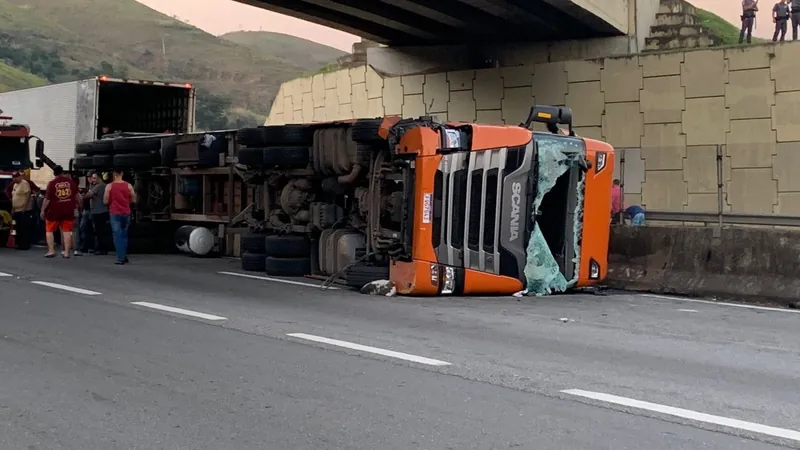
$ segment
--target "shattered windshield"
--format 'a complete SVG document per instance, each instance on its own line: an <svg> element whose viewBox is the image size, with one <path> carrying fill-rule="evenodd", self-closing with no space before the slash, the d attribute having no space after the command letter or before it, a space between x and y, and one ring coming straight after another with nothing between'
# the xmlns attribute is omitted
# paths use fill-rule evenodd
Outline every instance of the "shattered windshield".
<svg viewBox="0 0 800 450"><path fill-rule="evenodd" d="M582 227L583 193L583 176L573 182L569 175L570 170L578 165L585 153L583 139L554 135L536 135L537 151L536 194L533 200L532 216L534 225L527 247L525 273L527 294L539 296L564 291L576 282L579 263L579 244ZM550 232L551 242L553 230L560 234L572 233L571 239L562 239L563 242L571 242L574 247L571 252L574 272L565 276L555 256L545 231ZM573 192L574 211L570 211L574 220L571 225L561 216L540 215L540 209L545 197L552 193L561 196L553 199L557 203L565 205L573 203L566 196ZM560 183L566 189L553 189ZM578 186L569 186L571 182Z"/></svg>
<svg viewBox="0 0 800 450"><path fill-rule="evenodd" d="M19 170L25 169L30 167L30 157L28 144L25 138L15 137L0 137L0 170L6 171Z"/></svg>

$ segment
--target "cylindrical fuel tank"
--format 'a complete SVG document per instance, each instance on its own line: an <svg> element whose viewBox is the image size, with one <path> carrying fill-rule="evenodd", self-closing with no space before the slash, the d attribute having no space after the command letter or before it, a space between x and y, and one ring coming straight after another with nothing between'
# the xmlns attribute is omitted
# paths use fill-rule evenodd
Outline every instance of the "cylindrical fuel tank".
<svg viewBox="0 0 800 450"><path fill-rule="evenodd" d="M214 234L207 228L189 225L186 225L179 228L175 234L175 245L180 251L194 255L203 256L207 255L213 248L216 240Z"/></svg>

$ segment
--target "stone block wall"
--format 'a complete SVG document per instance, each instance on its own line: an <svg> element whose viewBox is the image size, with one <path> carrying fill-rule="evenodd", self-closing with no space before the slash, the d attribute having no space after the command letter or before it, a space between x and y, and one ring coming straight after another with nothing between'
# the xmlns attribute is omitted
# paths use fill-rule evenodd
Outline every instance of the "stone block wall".
<svg viewBox="0 0 800 450"><path fill-rule="evenodd" d="M446 120L518 125L534 103L571 106L577 132L584 136L608 141L618 149L618 162L624 153L624 187L627 204L639 203L649 210L670 211L717 212L717 146L720 146L725 210L730 212L800 215L800 177L793 172L800 169L800 42L731 48L723 48L646 54L595 60L546 63L534 65L385 78L366 66L285 82L273 105L267 124L297 123L389 115L416 116L432 113Z"/></svg>

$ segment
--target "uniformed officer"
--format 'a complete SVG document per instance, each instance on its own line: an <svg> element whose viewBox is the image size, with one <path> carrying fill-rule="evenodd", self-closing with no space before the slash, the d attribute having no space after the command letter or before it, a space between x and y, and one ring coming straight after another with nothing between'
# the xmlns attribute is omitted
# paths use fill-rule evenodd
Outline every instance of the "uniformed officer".
<svg viewBox="0 0 800 450"><path fill-rule="evenodd" d="M741 17L742 21L742 25L739 38L739 44L743 43L746 33L747 43L751 43L752 31L754 25L756 14L758 10L758 0L742 0L742 13Z"/></svg>
<svg viewBox="0 0 800 450"><path fill-rule="evenodd" d="M780 0L773 6L773 21L775 24L775 30L773 36L773 42L777 41L780 33L780 41L784 41L787 30L787 24L789 19L790 13L789 0Z"/></svg>
<svg viewBox="0 0 800 450"><path fill-rule="evenodd" d="M792 39L797 41L798 37L798 28L800 25L800 0L790 0L791 8L791 16L790 14L792 29Z"/></svg>

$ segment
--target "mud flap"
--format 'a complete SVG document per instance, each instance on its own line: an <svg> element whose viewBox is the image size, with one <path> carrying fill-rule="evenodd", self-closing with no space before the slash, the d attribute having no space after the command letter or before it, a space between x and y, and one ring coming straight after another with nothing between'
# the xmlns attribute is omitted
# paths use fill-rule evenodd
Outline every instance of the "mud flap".
<svg viewBox="0 0 800 450"><path fill-rule="evenodd" d="M537 153L538 161L538 176L536 194L533 207L534 228L527 246L526 265L524 271L526 279L526 294L537 296L547 295L556 292L563 292L577 282L579 266L580 247L579 240L582 230L583 194L583 183L586 178L582 177L578 188L578 197L574 213L575 219L573 230L575 273L569 280L561 273L558 262L551 252L548 244L536 220L536 215L544 197L555 185L559 177L566 173L575 164L579 164L584 156L580 153L566 154L557 148L555 143L551 141L544 141L539 144Z"/></svg>

